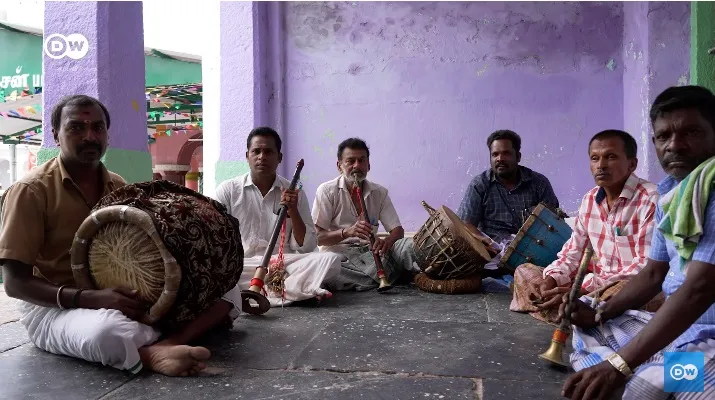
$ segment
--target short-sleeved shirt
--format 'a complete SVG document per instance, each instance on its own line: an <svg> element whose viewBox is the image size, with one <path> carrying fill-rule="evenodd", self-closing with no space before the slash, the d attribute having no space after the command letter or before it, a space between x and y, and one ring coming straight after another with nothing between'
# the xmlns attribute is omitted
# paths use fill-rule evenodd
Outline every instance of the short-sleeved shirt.
<svg viewBox="0 0 715 400"><path fill-rule="evenodd" d="M681 269L681 260L673 242L667 241L660 230L655 228L652 239L650 257L654 260L669 263L669 270L662 284L662 289L667 300L685 281L686 276ZM715 193L711 193L709 197L703 220L703 233L700 237L696 248L691 260L698 261L709 264L715 267ZM677 346L683 346L697 341L715 338L715 305L711 305L674 343ZM679 182L674 178L669 176L659 183L658 188L661 197L675 188ZM656 211L656 228L663 218L663 212L659 202Z"/></svg>
<svg viewBox="0 0 715 400"><path fill-rule="evenodd" d="M71 268L70 252L74 237L78 228L89 215L93 205L88 204L77 185L72 181L59 156L35 168L5 192L2 199L2 226L0 232L0 259L10 259L34 266L34 274L58 285L72 285L74 281ZM104 185L104 195L127 184L120 176L108 171L102 164L101 168Z"/></svg>
<svg viewBox="0 0 715 400"><path fill-rule="evenodd" d="M582 290L588 293L620 280L629 279L645 267L650 248L655 212L659 195L655 184L639 178L632 173L627 180L619 196L609 209L605 189L598 186L592 189L584 196L574 225L572 234L557 255L557 259L544 269L543 274L544 278L552 276L559 286L570 285L578 270L587 242L592 245L597 262L592 262L582 284Z"/></svg>
<svg viewBox="0 0 715 400"><path fill-rule="evenodd" d="M312 211L313 220L316 226L328 231L333 231L351 227L358 221L359 215L352 200L349 185L345 183L345 178L342 176L322 184L318 187ZM362 189L362 194L372 226L373 234L377 234L380 222L383 226L387 233L401 226L399 218L386 188L373 182L365 180ZM337 252L343 252L345 244L357 243L366 244L358 238L347 238L337 245L325 249L322 245L320 250L327 250Z"/></svg>
<svg viewBox="0 0 715 400"><path fill-rule="evenodd" d="M230 213L239 220L244 254L246 258L262 256L270 241L281 206L280 205L282 190L290 187L290 181L278 175L265 197L261 194L260 190L251 180L250 172L236 178L225 181L216 188L216 199L221 203L226 206ZM311 218L310 208L306 194L301 189L298 201L298 211L305 225L306 229L303 245L299 245L293 236L293 227L291 218L286 218L286 233L284 250L287 254L286 247L296 253L308 253L314 251L317 246L317 238L315 228ZM273 254L278 254L279 246L275 246Z"/></svg>
<svg viewBox="0 0 715 400"><path fill-rule="evenodd" d="M543 175L523 166L519 166L519 181L515 188L510 191L499 181L491 169L485 171L474 177L467 188L459 208L457 214L463 221L469 222L497 242L501 242L512 234L516 235L530 213L532 208L543 202L549 207L554 209L559 207L559 202L548 179Z"/></svg>

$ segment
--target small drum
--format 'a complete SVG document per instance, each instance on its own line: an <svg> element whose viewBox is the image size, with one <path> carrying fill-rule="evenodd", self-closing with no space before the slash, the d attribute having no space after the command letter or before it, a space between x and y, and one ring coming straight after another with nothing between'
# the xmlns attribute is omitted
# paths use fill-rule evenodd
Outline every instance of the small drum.
<svg viewBox="0 0 715 400"><path fill-rule="evenodd" d="M555 260L558 253L571 235L572 230L565 220L557 215L542 202L534 208L531 214L520 229L514 239L508 246L499 262L499 265L513 272L520 264L529 263L542 267L546 267Z"/></svg>
<svg viewBox="0 0 715 400"><path fill-rule="evenodd" d="M99 289L121 287L138 290L138 298L151 306L140 321L146 324L157 324L163 329L174 329L194 319L201 313L210 307L237 284L243 269L243 253L238 220L230 215L222 204L179 185L166 181L151 181L122 187L101 199L77 231L71 251L71 259L74 278L80 289Z"/></svg>
<svg viewBox="0 0 715 400"><path fill-rule="evenodd" d="M422 201L422 205L430 215L428 219L413 238L416 256L421 269L429 278L442 280L463 278L478 273L491 258L483 243L476 238L454 212L443 205L438 211L429 206L426 202Z"/></svg>

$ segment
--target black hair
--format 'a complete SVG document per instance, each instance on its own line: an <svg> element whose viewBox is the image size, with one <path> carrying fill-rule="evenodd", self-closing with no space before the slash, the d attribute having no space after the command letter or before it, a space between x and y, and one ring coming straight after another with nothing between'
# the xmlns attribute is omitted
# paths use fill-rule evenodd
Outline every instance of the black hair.
<svg viewBox="0 0 715 400"><path fill-rule="evenodd" d="M682 109L697 109L706 121L707 120L715 131L715 95L709 90L700 86L680 86L678 87L669 87L657 96L650 110L651 125L655 123L656 119L666 113Z"/></svg>
<svg viewBox="0 0 715 400"><path fill-rule="evenodd" d="M368 160L370 156L370 151L365 141L361 139L357 138L350 138L341 142L338 147L337 154L338 160L342 160L342 155L345 149L348 148L358 150L366 150Z"/></svg>
<svg viewBox="0 0 715 400"><path fill-rule="evenodd" d="M598 139L613 138L620 138L623 142L625 151L627 158L631 159L637 157L637 143L635 139L628 133L624 131L619 130L609 129L600 132L594 135L589 142L588 148L590 154L590 149L592 142Z"/></svg>
<svg viewBox="0 0 715 400"><path fill-rule="evenodd" d="M107 127L108 130L111 124L109 112L102 102L90 96L84 95L72 95L62 98L54 107L51 116L51 125L53 130L59 131L61 123L63 109L67 106L74 106L83 107L97 105L101 108L104 114Z"/></svg>
<svg viewBox="0 0 715 400"><path fill-rule="evenodd" d="M489 135L487 139L487 145L490 151L493 142L497 140L508 140L512 142L512 146L517 153L520 153L521 143L521 139L519 135L515 132L510 130L498 130Z"/></svg>
<svg viewBox="0 0 715 400"><path fill-rule="evenodd" d="M247 150L250 150L251 143L252 139L256 136L261 136L273 138L278 152L281 152L282 142L279 135L273 128L267 127L257 127L252 130L249 134L247 140Z"/></svg>

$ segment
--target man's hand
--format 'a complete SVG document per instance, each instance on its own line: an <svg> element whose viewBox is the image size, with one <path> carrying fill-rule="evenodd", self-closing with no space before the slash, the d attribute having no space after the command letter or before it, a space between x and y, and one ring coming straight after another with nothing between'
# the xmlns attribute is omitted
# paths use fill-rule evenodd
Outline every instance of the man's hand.
<svg viewBox="0 0 715 400"><path fill-rule="evenodd" d="M607 360L592 367L582 370L568 378L563 387L561 395L572 400L606 400L616 390L623 386L626 381L625 376L613 367Z"/></svg>
<svg viewBox="0 0 715 400"><path fill-rule="evenodd" d="M373 253L381 257L387 254L393 246L394 242L388 239L376 238L374 245L372 248Z"/></svg>
<svg viewBox="0 0 715 400"><path fill-rule="evenodd" d="M555 279L553 277L549 276L541 283L538 288L538 293L537 293L542 299L546 299L547 297L545 293L557 287L557 283Z"/></svg>
<svg viewBox="0 0 715 400"><path fill-rule="evenodd" d="M348 228L344 230L345 237L356 237L365 240L369 240L370 235L372 231L372 226L367 222L363 220L358 220L355 224Z"/></svg>
<svg viewBox="0 0 715 400"><path fill-rule="evenodd" d="M287 205L289 214L296 215L293 213L298 213L298 206L299 190L282 189L282 193L281 198L280 205Z"/></svg>
<svg viewBox="0 0 715 400"><path fill-rule="evenodd" d="M557 284L554 278L548 277L539 285L532 283L528 283L531 293L529 297L534 305L540 305L544 303L548 298L544 296L544 293L552 289L556 288Z"/></svg>
<svg viewBox="0 0 715 400"><path fill-rule="evenodd" d="M92 290L83 291L80 295L79 304L80 308L95 309L114 309L120 311L130 319L137 320L148 307L148 305L136 299L137 291L123 288L113 288L115 289Z"/></svg>
<svg viewBox="0 0 715 400"><path fill-rule="evenodd" d="M562 304L562 298L564 293L569 293L571 288L569 287L557 287L557 281L552 277L547 277L539 287L539 292L541 296L542 303L536 306L541 310L547 310L557 308Z"/></svg>
<svg viewBox="0 0 715 400"><path fill-rule="evenodd" d="M585 329L597 326L597 323L595 319L596 311L588 305L580 300L576 299L572 305L569 319L572 324ZM567 305L569 293L565 293L562 298L562 303L559 308L558 320L560 321L565 315L565 309Z"/></svg>

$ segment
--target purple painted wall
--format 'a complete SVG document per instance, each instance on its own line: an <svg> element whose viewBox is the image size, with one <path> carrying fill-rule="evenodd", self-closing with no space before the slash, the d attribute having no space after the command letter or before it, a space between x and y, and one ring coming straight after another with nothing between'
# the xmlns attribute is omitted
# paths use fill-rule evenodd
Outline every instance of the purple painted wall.
<svg viewBox="0 0 715 400"><path fill-rule="evenodd" d="M665 175L658 162L651 139L651 127L649 117L649 109L656 96L669 86L687 84L689 80L690 48L690 4L686 2L625 2L624 7L624 16L625 24L622 56L624 68L623 81L624 107L624 128L639 140L640 152L638 174L656 183Z"/></svg>
<svg viewBox="0 0 715 400"><path fill-rule="evenodd" d="M688 60L655 62L630 71L631 77L624 76L624 30L636 36L638 27L625 24L623 3L288 3L283 4L285 39L284 129L281 135L291 143L284 151L283 174L291 174L297 158L306 158L303 180L310 199L320 183L336 176L336 147L341 140L351 136L363 137L372 148L370 178L388 188L407 231L416 231L428 217L419 200L456 209L469 180L490 165L485 139L495 129L513 129L523 137L522 164L548 175L565 210L575 212L584 192L593 186L586 155L588 139L602 129L641 125L631 122L640 118L639 89L623 87L638 82L651 67L666 70L658 84L675 84ZM667 21L646 23L645 39L657 57L687 55L687 47L677 50L675 44L688 41L687 5L651 5L646 8ZM655 37L667 44L662 48Z"/></svg>
<svg viewBox="0 0 715 400"><path fill-rule="evenodd" d="M250 2L221 2L220 7L222 29L220 38L221 48L220 70L221 76L221 90L220 159L224 161L238 161L245 160L246 147L245 141L249 131L256 125L257 117L260 113L261 103L254 100L260 91L260 76L256 73L257 60L254 41L260 39L252 22L256 17L255 6ZM238 46L237 42L245 45Z"/></svg>

